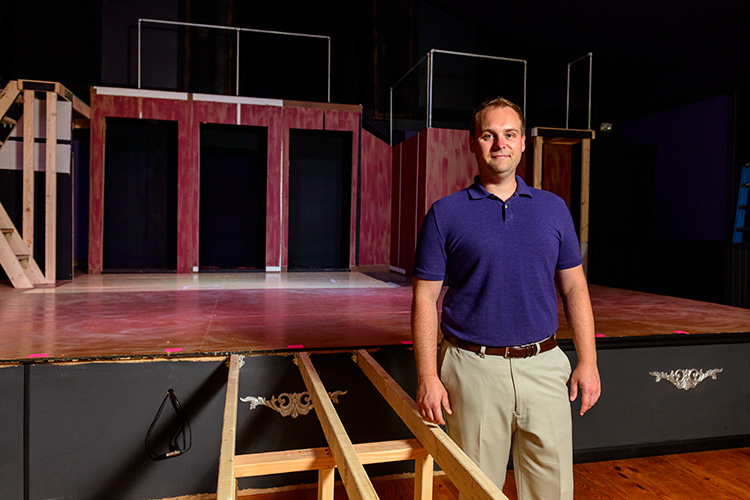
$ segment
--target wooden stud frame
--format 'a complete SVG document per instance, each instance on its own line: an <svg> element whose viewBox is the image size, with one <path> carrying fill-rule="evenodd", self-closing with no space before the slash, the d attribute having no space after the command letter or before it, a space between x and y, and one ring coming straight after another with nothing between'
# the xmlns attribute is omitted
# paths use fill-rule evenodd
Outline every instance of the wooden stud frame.
<svg viewBox="0 0 750 500"><path fill-rule="evenodd" d="M282 473L318 470L318 499L333 500L335 467L339 469L348 497L352 499L376 499L378 496L364 470L363 464L415 460L415 500L430 500L432 496L434 460L438 463L466 499L507 500L506 496L464 453L439 426L424 421L419 415L416 403L365 350L357 350L353 359L417 439L388 441L353 445L348 436L307 353L297 353L295 359L312 399L329 447L282 451L234 456L237 402L237 384L239 367L234 354L230 358L230 368L225 409L217 496L217 500L235 500L237 496L237 478Z"/></svg>
<svg viewBox="0 0 750 500"><path fill-rule="evenodd" d="M12 243L16 247L15 255L24 254L24 272L29 279L21 278L21 287L26 288L31 284L54 284L56 272L57 181L56 153L57 145L57 106L58 96L71 102L73 110L85 121L90 119L90 108L62 85L56 82L25 80L11 81L3 92L2 98L3 114L19 94L23 94L23 147L22 164L23 168L22 223L21 241ZM45 194L45 266L44 281L40 282L38 266L33 258L34 240L34 188L35 100L37 92L44 93L46 99ZM26 247L22 253L20 249L21 243ZM14 226L12 233L18 233ZM10 231L10 226L2 228Z"/></svg>
<svg viewBox="0 0 750 500"><path fill-rule="evenodd" d="M591 130L548 128L534 127L532 131L534 149L533 162L532 187L543 190L543 171L544 143L570 145L581 144L581 177L580 194L579 242L581 250L584 271L587 275L588 260L589 207L590 193L590 167L591 141L595 139L595 131Z"/></svg>

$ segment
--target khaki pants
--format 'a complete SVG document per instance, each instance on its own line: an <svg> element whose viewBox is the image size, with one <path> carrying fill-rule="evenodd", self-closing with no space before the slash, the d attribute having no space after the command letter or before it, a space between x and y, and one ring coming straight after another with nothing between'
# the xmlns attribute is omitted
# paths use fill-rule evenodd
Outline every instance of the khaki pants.
<svg viewBox="0 0 750 500"><path fill-rule="evenodd" d="M519 359L506 359L500 356L488 355L483 358L476 354L443 341L439 353L440 377L448 393L452 415L444 415L449 435L480 468L502 489L505 480L510 449L512 444L515 476L519 500L573 500L573 488L571 412L567 384L571 371L567 356L558 347L534 357Z"/></svg>

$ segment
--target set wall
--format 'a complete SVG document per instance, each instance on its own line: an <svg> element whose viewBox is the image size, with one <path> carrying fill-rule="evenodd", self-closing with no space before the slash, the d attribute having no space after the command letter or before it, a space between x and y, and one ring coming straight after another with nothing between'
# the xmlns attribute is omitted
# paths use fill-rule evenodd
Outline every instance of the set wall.
<svg viewBox="0 0 750 500"><path fill-rule="evenodd" d="M385 145L373 137L361 138L361 107L338 105L150 91L130 91L126 89L94 89L92 93L89 242L89 272L102 272L103 212L106 131L105 120L110 117L176 121L178 125L177 248L177 272L186 273L199 265L199 236L200 123L216 123L266 127L268 131L266 218L266 271L286 270L287 265L288 241L289 133L291 129L347 131L352 133L352 172L350 232L350 266L363 265L383 266L388 264L383 248L387 243L388 222L382 217L389 212L390 200L386 184L389 180L390 164Z"/></svg>

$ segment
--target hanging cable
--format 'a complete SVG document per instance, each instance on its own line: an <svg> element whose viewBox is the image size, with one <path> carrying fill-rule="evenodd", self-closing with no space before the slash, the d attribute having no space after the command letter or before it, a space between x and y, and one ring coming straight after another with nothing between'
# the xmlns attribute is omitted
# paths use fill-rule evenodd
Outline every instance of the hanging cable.
<svg viewBox="0 0 750 500"><path fill-rule="evenodd" d="M152 423L148 431L145 441L146 450L152 460L161 460L175 457L185 453L190 449L192 442L192 431L188 420L179 401L174 393L174 390L170 388L167 394L162 402ZM171 434L168 441L168 451L163 453L158 453L152 448L151 441L151 434L159 419L167 401L169 399L180 421Z"/></svg>

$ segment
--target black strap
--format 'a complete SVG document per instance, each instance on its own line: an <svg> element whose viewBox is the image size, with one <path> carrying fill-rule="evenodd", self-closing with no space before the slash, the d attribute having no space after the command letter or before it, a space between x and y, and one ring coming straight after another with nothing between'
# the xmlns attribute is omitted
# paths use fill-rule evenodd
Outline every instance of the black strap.
<svg viewBox="0 0 750 500"><path fill-rule="evenodd" d="M174 390L170 388L167 394L162 402L152 423L148 431L145 441L145 445L150 458L153 460L161 460L175 457L185 453L190 449L192 442L192 433L190 425L179 401L174 393ZM160 417L166 403L168 398L180 420L180 424L176 426L169 439L168 444L169 451L160 454L154 451L151 445L151 434L156 424Z"/></svg>

